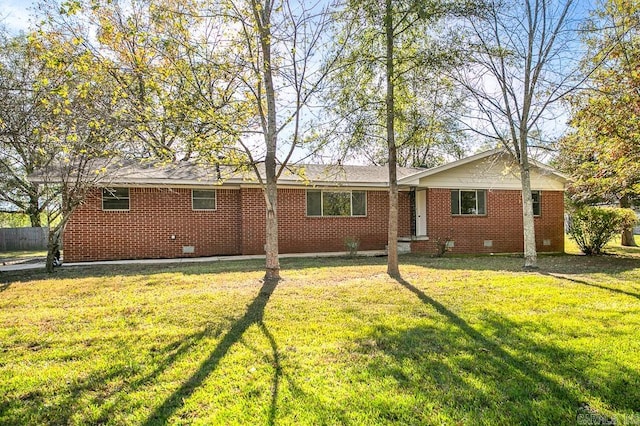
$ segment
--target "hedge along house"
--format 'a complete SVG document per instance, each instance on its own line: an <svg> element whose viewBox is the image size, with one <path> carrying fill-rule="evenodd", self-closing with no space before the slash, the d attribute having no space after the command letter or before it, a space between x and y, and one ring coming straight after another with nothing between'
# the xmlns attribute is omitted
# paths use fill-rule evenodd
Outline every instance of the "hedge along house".
<svg viewBox="0 0 640 426"><path fill-rule="evenodd" d="M231 173L219 168L211 172L188 162L157 167L151 165L124 167L110 178L108 187L96 188L72 216L64 233L64 256L66 262L125 259L189 257L264 253L265 235L265 201L261 186L239 173ZM519 178L511 172L517 170L500 151L489 151L432 169L399 168L399 240L405 249L417 252L436 252L436 241L447 240L452 253L523 252L522 203ZM388 213L388 172L385 166L330 166L308 165L280 179L278 193L279 253L332 252L345 251L345 239L350 238L360 240L360 250L384 249L387 243ZM564 248L563 213L564 175L538 163L532 172L537 249L547 252L562 252Z"/></svg>

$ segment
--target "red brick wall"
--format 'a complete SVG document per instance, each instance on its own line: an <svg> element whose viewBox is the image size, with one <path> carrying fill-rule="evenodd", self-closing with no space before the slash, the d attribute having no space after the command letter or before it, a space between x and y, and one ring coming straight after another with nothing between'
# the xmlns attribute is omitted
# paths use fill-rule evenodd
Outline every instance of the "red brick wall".
<svg viewBox="0 0 640 426"><path fill-rule="evenodd" d="M451 249L451 253L500 253L523 252L523 236L521 192L516 190L487 190L487 214L483 216L455 216L451 214L450 189L429 189L427 196L427 232L430 240L412 243L412 250L419 251L435 252L435 242L437 238L451 238L455 245ZM535 218L536 240L537 250L543 252L564 252L564 246L564 202L563 193L559 191L543 191L541 195L541 215ZM484 240L492 240L493 247L484 247ZM544 240L548 240L549 245L544 245Z"/></svg>
<svg viewBox="0 0 640 426"><path fill-rule="evenodd" d="M217 211L192 211L190 189L130 188L130 212L102 211L100 190L95 192L73 215L67 226L64 237L64 257L67 262L98 260L149 258L163 258L264 253L265 235L265 201L262 189L217 190ZM388 195L386 191L367 191L367 217L306 217L306 191L302 189L280 189L278 193L279 217L279 249L281 253L337 251L345 251L344 239L349 236L361 239L360 250L384 249L387 237L388 207ZM400 193L400 208L399 235L409 235L409 199L406 193ZM194 246L194 254L183 254L182 246Z"/></svg>
<svg viewBox="0 0 640 426"><path fill-rule="evenodd" d="M99 190L75 212L67 226L64 237L64 257L67 262L98 260L147 258L163 258L264 253L265 233L265 200L261 189L217 190L217 211L192 211L190 189L130 188L130 212L102 211ZM387 240L388 218L388 195L386 191L367 191L367 217L306 217L306 191L302 189L279 189L279 249L281 253L337 251L345 251L345 237L356 237L361 241L360 250L384 249ZM435 238L451 236L454 241L453 253L522 252L521 200L519 191L487 191L487 215L480 217L454 216L450 215L450 192L446 189L430 189L427 194L427 230L430 240L412 243L412 248L417 251L435 252ZM537 244L540 251L563 251L563 194L559 192L542 192L542 215L535 219ZM411 216L408 191L399 193L399 237L410 236ZM182 246L194 246L194 254L183 254ZM484 240L493 240L493 247L484 247ZM544 246L543 239L549 239L552 245Z"/></svg>
<svg viewBox="0 0 640 426"><path fill-rule="evenodd" d="M388 191L367 191L367 217L306 217L306 191L302 189L279 189L278 194L278 210L279 252L287 253L346 251L344 241L346 237L355 237L360 239L360 250L384 249L387 240L388 218ZM265 234L265 201L262 189L243 189L242 197L245 208L242 215L243 221L242 233L243 254L264 254ZM405 213L409 205L407 196L401 198ZM408 229L410 219L406 218L401 225Z"/></svg>
<svg viewBox="0 0 640 426"><path fill-rule="evenodd" d="M412 215L410 203L410 193L405 191L399 192L398 207L399 212L398 223L398 237L408 237L412 235L411 228Z"/></svg>
<svg viewBox="0 0 640 426"><path fill-rule="evenodd" d="M120 259L189 257L234 254L240 253L240 236L237 231L240 227L240 190L217 190L217 211L192 211L191 189L173 188L130 188L130 208L129 212L102 211L100 191L96 191L72 216L66 228L64 236L64 257L67 262ZM183 246L194 246L194 254L182 254ZM170 239L175 234L175 240Z"/></svg>

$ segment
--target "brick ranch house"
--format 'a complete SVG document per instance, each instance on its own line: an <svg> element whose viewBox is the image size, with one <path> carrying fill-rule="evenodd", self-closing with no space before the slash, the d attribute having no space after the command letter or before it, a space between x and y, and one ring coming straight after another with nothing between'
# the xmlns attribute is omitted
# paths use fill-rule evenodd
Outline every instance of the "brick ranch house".
<svg viewBox="0 0 640 426"><path fill-rule="evenodd" d="M224 175L222 170L207 170L192 164L175 164L161 167L147 166L124 167L109 182L109 187L97 188L73 214L63 236L65 262L126 259L191 257L264 253L265 235L265 201L260 185L237 174ZM436 240L448 239L451 253L507 253L523 251L522 203L519 178L513 172L519 169L498 151L493 150L430 169L399 168L399 241L413 252L436 252ZM351 237L360 240L360 250L384 249L387 242L388 216L388 168L377 166L331 166L303 165L303 173L291 173L280 178L278 191L279 247L281 253L326 252L345 251L345 239ZM540 252L562 252L564 248L563 218L565 177L547 166L536 163L531 173L537 247Z"/></svg>

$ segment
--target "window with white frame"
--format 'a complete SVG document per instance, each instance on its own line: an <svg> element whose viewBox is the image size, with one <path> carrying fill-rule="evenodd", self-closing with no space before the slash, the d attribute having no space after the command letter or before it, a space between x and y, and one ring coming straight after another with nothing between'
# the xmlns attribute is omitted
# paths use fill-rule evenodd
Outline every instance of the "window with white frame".
<svg viewBox="0 0 640 426"><path fill-rule="evenodd" d="M307 216L366 216L366 191L333 191L307 190Z"/></svg>
<svg viewBox="0 0 640 426"><path fill-rule="evenodd" d="M192 192L192 206L193 210L216 210L216 190L197 190L193 189Z"/></svg>
<svg viewBox="0 0 640 426"><path fill-rule="evenodd" d="M468 190L456 189L451 191L451 211L452 215L486 215L486 190Z"/></svg>
<svg viewBox="0 0 640 426"><path fill-rule="evenodd" d="M119 211L128 211L130 208L130 199L129 188L123 187L115 187L111 188L102 188L102 210Z"/></svg>
<svg viewBox="0 0 640 426"><path fill-rule="evenodd" d="M533 212L534 216L540 216L541 214L541 191L532 191L533 208Z"/></svg>

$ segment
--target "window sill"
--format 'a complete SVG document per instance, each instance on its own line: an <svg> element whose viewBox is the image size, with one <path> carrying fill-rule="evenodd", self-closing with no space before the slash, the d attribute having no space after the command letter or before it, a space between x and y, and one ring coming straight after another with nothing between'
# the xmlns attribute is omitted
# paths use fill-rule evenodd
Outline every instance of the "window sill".
<svg viewBox="0 0 640 426"><path fill-rule="evenodd" d="M405 236L401 237L398 237L398 242L403 242L422 241L428 241L431 239L427 236Z"/></svg>

